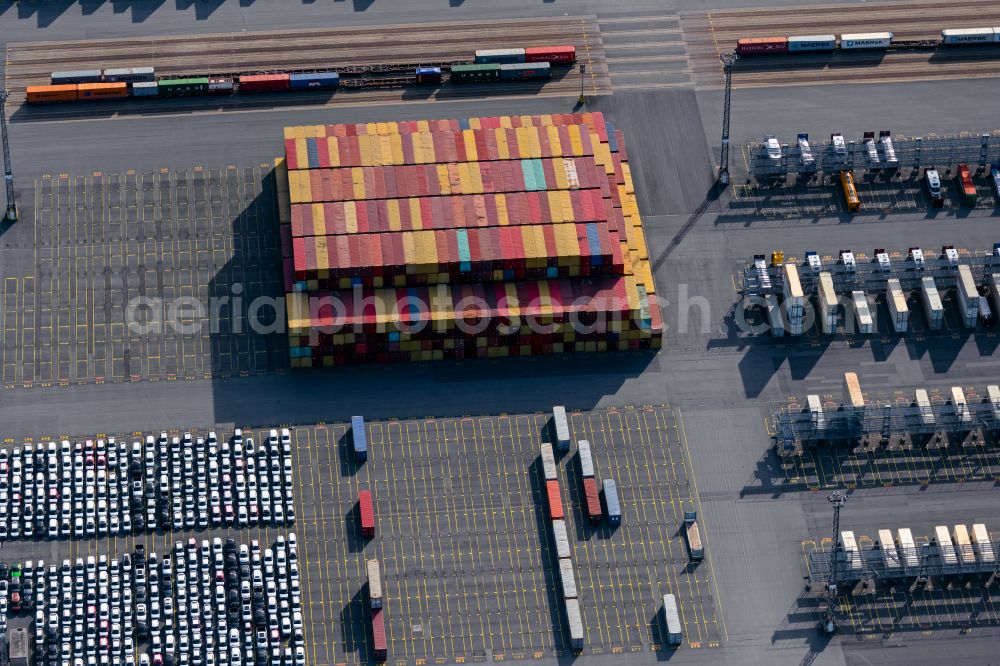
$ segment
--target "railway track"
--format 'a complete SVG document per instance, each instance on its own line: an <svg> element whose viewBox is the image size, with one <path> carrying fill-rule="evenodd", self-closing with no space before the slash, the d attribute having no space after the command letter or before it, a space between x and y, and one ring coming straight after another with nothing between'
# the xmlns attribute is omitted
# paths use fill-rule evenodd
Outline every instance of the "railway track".
<svg viewBox="0 0 1000 666"><path fill-rule="evenodd" d="M575 46L581 60L588 64L587 87L588 94L610 94L611 86L598 26L595 17L561 17L557 19L517 20L489 23L457 23L222 34L181 37L173 36L119 40L110 44L101 40L79 40L60 42L38 42L13 45L8 49L7 86L12 92L8 105L15 120L66 116L66 109L23 107L26 86L48 83L51 71L134 66L154 66L161 77L229 72L279 71L321 69L357 69L372 63L386 65L471 60L476 49L563 42ZM474 98L512 93L566 96L580 93L579 70L559 70L550 82L471 87L468 91L421 89L430 99ZM403 82L389 90L364 89L347 95L328 95L325 104L390 103L404 100ZM154 112L193 108L186 103L162 100L130 103L124 105ZM213 98L200 104L212 107L260 107L260 103L224 98ZM309 95L268 95L263 98L279 104L308 100ZM74 115L106 115L117 104L87 114L78 106Z"/></svg>
<svg viewBox="0 0 1000 666"><path fill-rule="evenodd" d="M990 0L972 0L963 3L919 2L854 5L849 10L837 5L775 8L764 10L730 10L682 15L692 72L697 86L708 88L721 86L724 79L717 55L733 50L738 38L802 34L821 34L886 30L893 32L896 40L939 40L942 28L1000 25L1000 3ZM771 86L931 80L958 77L1000 77L1000 47L960 47L956 49L937 49L929 51L862 54L832 54L747 58L738 63L733 80L734 87L742 88Z"/></svg>

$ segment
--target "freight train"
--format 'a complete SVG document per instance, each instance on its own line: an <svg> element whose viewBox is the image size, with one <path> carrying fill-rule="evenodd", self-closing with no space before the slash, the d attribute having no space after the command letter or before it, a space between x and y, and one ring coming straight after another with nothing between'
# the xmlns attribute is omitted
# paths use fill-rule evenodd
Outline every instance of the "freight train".
<svg viewBox="0 0 1000 666"><path fill-rule="evenodd" d="M116 69L52 72L50 85L28 86L25 100L30 104L137 98L172 97L331 89L341 86L341 74L335 71L287 72L242 75L227 77L196 76L181 78L157 77L153 66ZM481 50L475 52L473 61L458 61L449 65L415 67L407 77L385 78L369 76L363 80L371 85L409 83L425 85L542 80L551 79L553 66L572 66L576 61L575 46L540 47Z"/></svg>
<svg viewBox="0 0 1000 666"><path fill-rule="evenodd" d="M838 49L846 51L887 49L892 46L913 47L957 46L983 44L1000 44L1000 27L984 27L980 28L946 29L941 31L941 40L916 40L894 41L893 32L882 32L843 34L838 38L835 34L749 38L738 39L736 53L742 56L819 52L830 52Z"/></svg>

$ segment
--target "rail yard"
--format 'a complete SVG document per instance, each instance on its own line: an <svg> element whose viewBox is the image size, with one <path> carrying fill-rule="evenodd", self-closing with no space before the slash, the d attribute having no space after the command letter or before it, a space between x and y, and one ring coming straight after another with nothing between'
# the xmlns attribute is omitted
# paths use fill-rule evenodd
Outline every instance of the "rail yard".
<svg viewBox="0 0 1000 666"><path fill-rule="evenodd" d="M999 129L1000 11L989 1L822 4L808 0L573 0L533 3L343 2L71 3L25 0L0 5L7 217L0 227L0 666L299 666L524 662L544 664L985 664L1000 647L1000 524L996 520L1000 458L1000 340Z"/></svg>

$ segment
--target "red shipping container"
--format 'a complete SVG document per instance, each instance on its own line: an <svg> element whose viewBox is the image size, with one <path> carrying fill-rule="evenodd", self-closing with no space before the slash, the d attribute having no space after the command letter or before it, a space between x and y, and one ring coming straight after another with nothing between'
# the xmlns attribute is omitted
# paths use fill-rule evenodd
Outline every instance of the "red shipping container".
<svg viewBox="0 0 1000 666"><path fill-rule="evenodd" d="M576 50L574 46L549 46L545 47L537 47L525 48L525 62L529 63L540 62L548 62L554 65L573 65L576 61Z"/></svg>
<svg viewBox="0 0 1000 666"><path fill-rule="evenodd" d="M601 522L603 517L601 502L599 496L596 480L592 477L585 477L583 481L584 492L586 504L586 512L591 523L597 524Z"/></svg>
<svg viewBox="0 0 1000 666"><path fill-rule="evenodd" d="M546 480L546 489L550 519L564 519L564 514L559 485L557 480ZM531 302L529 300L521 302Z"/></svg>
<svg viewBox="0 0 1000 666"><path fill-rule="evenodd" d="M370 538L374 537L375 531L375 521L374 517L371 491L362 489L359 493L359 509L362 535L366 538Z"/></svg>
<svg viewBox="0 0 1000 666"><path fill-rule="evenodd" d="M373 653L373 658L378 662L385 662L387 658L387 644L384 620L384 609L371 610L372 643Z"/></svg>
<svg viewBox="0 0 1000 666"><path fill-rule="evenodd" d="M744 38L738 40L736 50L739 55L761 55L780 54L788 52L788 41L786 37L764 37L760 38Z"/></svg>
<svg viewBox="0 0 1000 666"><path fill-rule="evenodd" d="M245 93L279 91L289 90L290 75L286 73L284 74L246 75L239 77L239 93Z"/></svg>

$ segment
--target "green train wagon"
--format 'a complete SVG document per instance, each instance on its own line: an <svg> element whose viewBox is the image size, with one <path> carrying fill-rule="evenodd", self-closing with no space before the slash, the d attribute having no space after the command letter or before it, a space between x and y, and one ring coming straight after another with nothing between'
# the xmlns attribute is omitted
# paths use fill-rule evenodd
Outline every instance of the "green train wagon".
<svg viewBox="0 0 1000 666"><path fill-rule="evenodd" d="M162 80L158 82L159 95L162 97L170 97L204 95L209 93L209 79L206 77L198 77L196 78L170 79Z"/></svg>
<svg viewBox="0 0 1000 666"><path fill-rule="evenodd" d="M451 67L451 82L456 83L473 83L495 81L499 80L500 76L500 66L497 64L471 64L469 65L455 65Z"/></svg>

